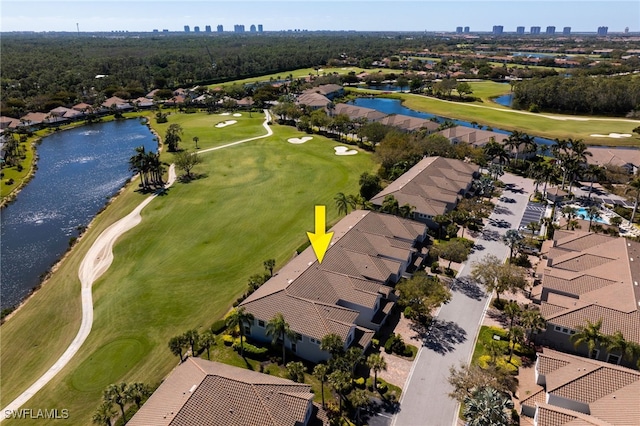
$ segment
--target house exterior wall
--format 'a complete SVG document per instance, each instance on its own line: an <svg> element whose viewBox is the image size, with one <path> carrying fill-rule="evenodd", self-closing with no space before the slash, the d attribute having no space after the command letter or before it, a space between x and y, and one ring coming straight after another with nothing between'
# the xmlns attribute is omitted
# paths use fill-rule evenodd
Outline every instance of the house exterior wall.
<svg viewBox="0 0 640 426"><path fill-rule="evenodd" d="M590 414L590 410L588 404L565 398L552 393L547 395L547 403L551 405L575 411L586 414Z"/></svg>

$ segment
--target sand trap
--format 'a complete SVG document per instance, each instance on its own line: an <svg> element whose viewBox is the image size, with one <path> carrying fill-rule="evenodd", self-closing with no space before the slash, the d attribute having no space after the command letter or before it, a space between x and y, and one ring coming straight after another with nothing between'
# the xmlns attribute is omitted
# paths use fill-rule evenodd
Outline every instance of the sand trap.
<svg viewBox="0 0 640 426"><path fill-rule="evenodd" d="M589 136L594 137L605 137L618 139L621 138L628 138L633 136L630 134L610 133L608 135L596 134L592 134Z"/></svg>
<svg viewBox="0 0 640 426"><path fill-rule="evenodd" d="M229 112L225 112L223 113L218 114L222 116L228 116L232 114Z"/></svg>
<svg viewBox="0 0 640 426"><path fill-rule="evenodd" d="M341 156L351 155L355 155L359 152L356 150L350 149L346 147L342 146L338 146L334 148L335 152L335 154Z"/></svg>
<svg viewBox="0 0 640 426"><path fill-rule="evenodd" d="M308 141L313 139L313 137L305 136L306 137L298 138L289 138L288 141L289 143L296 144L302 144Z"/></svg>
<svg viewBox="0 0 640 426"><path fill-rule="evenodd" d="M237 121L235 120L228 120L223 122L222 122L215 125L215 127L220 128L224 127L237 123Z"/></svg>
<svg viewBox="0 0 640 426"><path fill-rule="evenodd" d="M240 113L234 113L233 116L236 117L240 117L243 115Z"/></svg>

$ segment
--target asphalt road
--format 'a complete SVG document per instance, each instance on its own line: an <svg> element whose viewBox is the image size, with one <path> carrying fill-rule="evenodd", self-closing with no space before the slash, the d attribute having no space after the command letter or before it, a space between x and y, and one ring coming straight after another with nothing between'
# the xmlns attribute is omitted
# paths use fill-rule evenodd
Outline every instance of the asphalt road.
<svg viewBox="0 0 640 426"><path fill-rule="evenodd" d="M532 181L510 174L506 174L500 179L508 185L502 194L516 202L499 202L490 217L481 236L476 243L477 249L471 254L461 270L454 286L452 300L441 308L432 327L426 334L423 345L420 349L400 402L400 409L391 424L398 426L447 426L456 424L459 407L456 401L448 397L451 388L447 380L450 367L470 362L476 337L486 309L489 298L484 291L468 278L472 263L481 259L488 254L492 254L503 260L509 255L509 249L499 238L508 230L519 226L521 220L533 187Z"/></svg>

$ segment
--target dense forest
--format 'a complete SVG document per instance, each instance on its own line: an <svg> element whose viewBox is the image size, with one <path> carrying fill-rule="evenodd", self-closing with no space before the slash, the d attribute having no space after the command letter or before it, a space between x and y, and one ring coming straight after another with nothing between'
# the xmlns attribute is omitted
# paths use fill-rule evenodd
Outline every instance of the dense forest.
<svg viewBox="0 0 640 426"><path fill-rule="evenodd" d="M514 88L514 107L535 111L542 110L555 110L576 113L624 115L636 111L640 111L640 77L627 75L629 76L576 76L569 78L554 76L521 81Z"/></svg>

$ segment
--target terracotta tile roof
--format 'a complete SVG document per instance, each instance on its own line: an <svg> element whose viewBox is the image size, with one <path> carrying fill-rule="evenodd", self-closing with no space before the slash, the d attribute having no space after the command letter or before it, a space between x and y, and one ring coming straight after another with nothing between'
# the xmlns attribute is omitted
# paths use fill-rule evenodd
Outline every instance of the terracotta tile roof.
<svg viewBox="0 0 640 426"><path fill-rule="evenodd" d="M299 96L295 102L299 105L306 105L310 107L326 107L330 100L325 96L321 94L317 93L304 93Z"/></svg>
<svg viewBox="0 0 640 426"><path fill-rule="evenodd" d="M587 163L599 165L601 166L610 165L622 167L631 164L636 167L640 167L640 150L628 148L619 148L613 149L605 147L589 147L589 152L591 152L592 156L587 157Z"/></svg>
<svg viewBox="0 0 640 426"><path fill-rule="evenodd" d="M308 409L313 408L316 422L320 419L327 419L325 414L312 405L313 395L310 391L310 386L277 377L197 358L189 358L174 370L128 423L133 426L162 425L250 425L302 425ZM320 424L328 424L324 421L320 420Z"/></svg>
<svg viewBox="0 0 640 426"><path fill-rule="evenodd" d="M407 131L416 131L424 128L431 132L435 131L439 128L439 124L427 119L426 119L398 114L393 114L386 117L379 121L382 124L398 128Z"/></svg>
<svg viewBox="0 0 640 426"><path fill-rule="evenodd" d="M85 103L80 103L75 105L71 108L77 111L83 112L88 110L92 110L93 108L93 106L89 104Z"/></svg>
<svg viewBox="0 0 640 426"><path fill-rule="evenodd" d="M334 114L343 114L347 115L351 119L364 118L370 121L379 121L387 116L387 114L374 109L352 105L350 104L341 103L335 105Z"/></svg>
<svg viewBox="0 0 640 426"><path fill-rule="evenodd" d="M603 278L586 275L582 275L570 280L566 280L552 276L545 277L544 284L545 287L573 294L581 295L587 293L604 288L605 287L616 284L616 281L610 280Z"/></svg>
<svg viewBox="0 0 640 426"><path fill-rule="evenodd" d="M21 123L23 122L27 125L33 125L43 123L46 119L48 114L36 112L30 112L20 118Z"/></svg>
<svg viewBox="0 0 640 426"><path fill-rule="evenodd" d="M546 317L547 321L550 323L576 330L578 326L584 326L587 321L594 322L602 320L601 332L608 335L612 335L617 331L621 331L626 339L640 344L640 311L634 311L630 313L623 312L594 304L589 305L568 310Z"/></svg>
<svg viewBox="0 0 640 426"><path fill-rule="evenodd" d="M438 132L453 142L463 142L478 147L486 145L492 138L497 142L503 144L508 139L508 135L503 134L491 131L472 128L461 126L455 126Z"/></svg>
<svg viewBox="0 0 640 426"><path fill-rule="evenodd" d="M538 355L537 360L537 370L539 374L546 375L555 371L565 366L571 362L565 359L560 359L547 353L543 353Z"/></svg>
<svg viewBox="0 0 640 426"><path fill-rule="evenodd" d="M476 166L458 160L441 157L426 157L372 198L371 202L375 205L381 205L387 195L393 195L398 201L400 205L409 204L415 207L415 212L433 216L445 213L454 207L458 200L464 193L472 181L474 173L478 170Z"/></svg>
<svg viewBox="0 0 640 426"><path fill-rule="evenodd" d="M540 390L540 391L534 393L521 401L521 405L525 406L534 407L538 404L544 404L546 401L546 394L544 390Z"/></svg>

